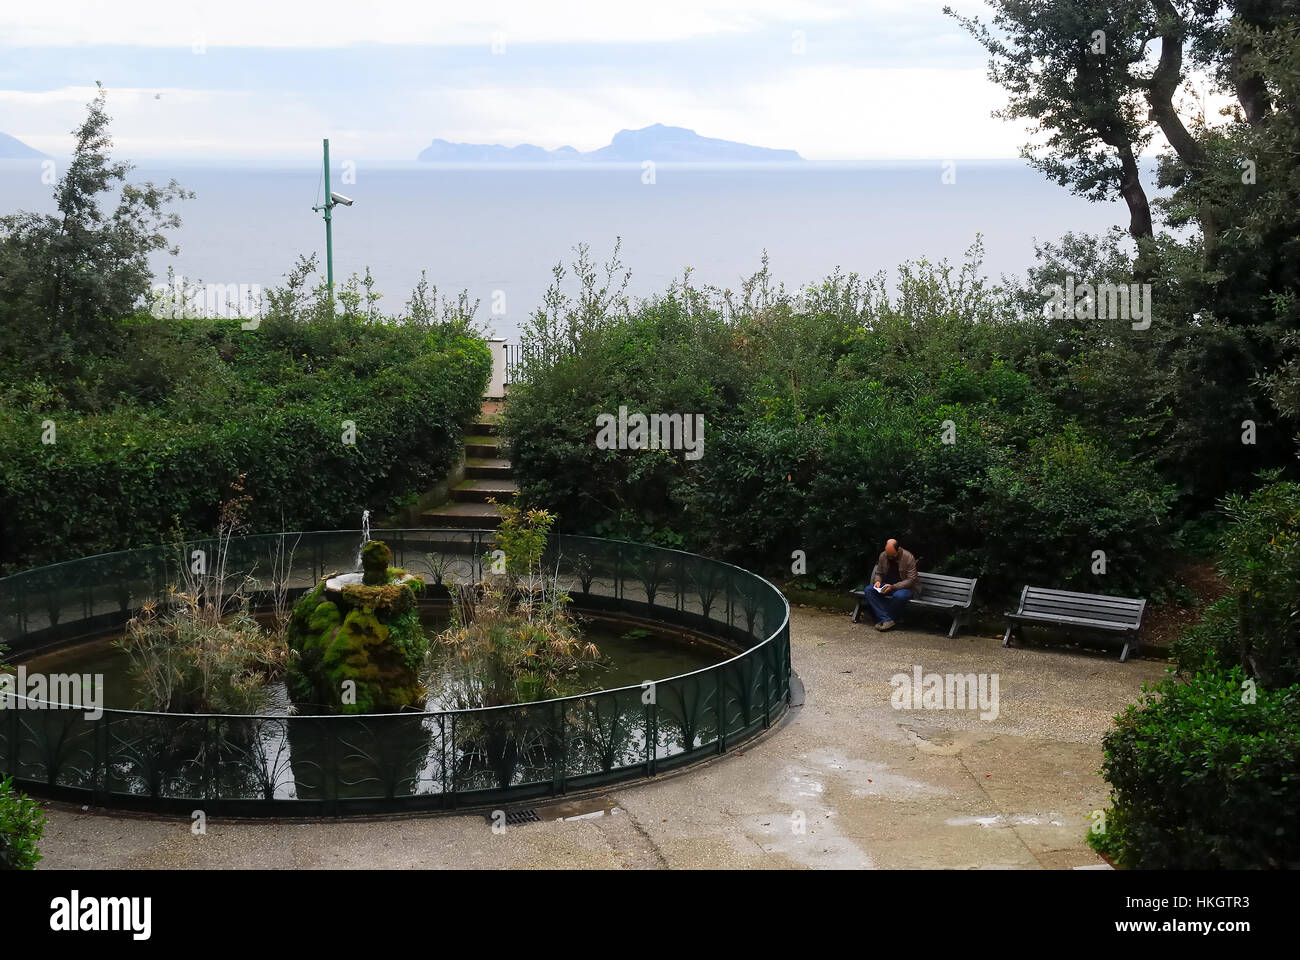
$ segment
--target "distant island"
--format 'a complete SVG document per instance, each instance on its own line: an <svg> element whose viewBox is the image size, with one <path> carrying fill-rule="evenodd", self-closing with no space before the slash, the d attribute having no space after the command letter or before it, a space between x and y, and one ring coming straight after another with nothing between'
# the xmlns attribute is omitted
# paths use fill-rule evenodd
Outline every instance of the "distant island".
<svg viewBox="0 0 1300 960"><path fill-rule="evenodd" d="M467 164L524 163L570 164L612 162L638 162L649 160L660 162L799 162L804 160L795 150L774 149L701 136L689 129L656 124L635 130L623 129L616 134L609 145L592 151L581 152L568 145L550 150L531 144L508 147L498 144L465 144L436 139L417 157L422 162Z"/></svg>
<svg viewBox="0 0 1300 960"><path fill-rule="evenodd" d="M10 135L0 132L0 159L18 159L41 158L47 155L30 147Z"/></svg>

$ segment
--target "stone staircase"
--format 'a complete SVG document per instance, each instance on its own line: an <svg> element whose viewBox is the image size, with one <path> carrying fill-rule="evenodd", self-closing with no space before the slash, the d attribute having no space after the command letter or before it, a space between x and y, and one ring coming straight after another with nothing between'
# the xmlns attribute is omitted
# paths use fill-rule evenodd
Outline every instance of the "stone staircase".
<svg viewBox="0 0 1300 960"><path fill-rule="evenodd" d="M465 480L453 487L450 498L446 503L421 513L421 519L427 527L494 529L499 525L500 517L497 505L510 500L518 491L510 461L501 456L499 419L502 401L484 400L479 421L471 425L465 438Z"/></svg>

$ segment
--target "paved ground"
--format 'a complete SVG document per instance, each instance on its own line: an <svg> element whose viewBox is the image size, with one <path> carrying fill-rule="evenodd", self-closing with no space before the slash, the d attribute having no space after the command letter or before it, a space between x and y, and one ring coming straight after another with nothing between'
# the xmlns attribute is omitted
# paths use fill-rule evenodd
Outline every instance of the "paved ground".
<svg viewBox="0 0 1300 960"><path fill-rule="evenodd" d="M367 821L327 821L289 824L209 821L207 836L192 836L188 820L115 817L65 805L50 805L41 868L370 868L498 867L683 868L1067 868L1101 863L1083 842L1090 812L1105 805L1107 788L1097 772L1101 762L1100 738L1115 713L1164 673L1164 663L1061 650L1003 648L989 636L949 640L939 632L894 630L883 635L842 615L796 608L793 615L793 659L806 693L804 703L763 740L708 764L655 782L618 788L592 801L542 811L545 816L581 817L512 827L497 835L482 816L461 815ZM912 673L917 665L926 673L997 674L1000 687L997 719L981 720L977 709L893 709L891 676Z"/></svg>

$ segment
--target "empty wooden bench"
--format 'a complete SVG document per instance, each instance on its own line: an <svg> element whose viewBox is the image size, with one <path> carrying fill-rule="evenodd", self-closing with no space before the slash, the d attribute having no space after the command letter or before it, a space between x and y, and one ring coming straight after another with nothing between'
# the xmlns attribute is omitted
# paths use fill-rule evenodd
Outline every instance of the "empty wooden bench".
<svg viewBox="0 0 1300 960"><path fill-rule="evenodd" d="M971 579L926 573L918 573L922 588L921 594L908 600L907 606L942 610L952 615L952 624L948 634L950 638L955 637L958 630L965 620L972 604L977 579ZM852 623L858 623L864 603L864 590L849 591L857 600L852 619ZM873 571L870 581L874 583L878 573Z"/></svg>
<svg viewBox="0 0 1300 960"><path fill-rule="evenodd" d="M1132 648L1135 652L1140 649L1139 634L1146 600L1080 593L1026 586L1022 593L1018 611L1006 613L1007 625L1003 641L1003 647L1009 646L1016 622L1101 631L1122 636L1124 641L1119 660L1124 663Z"/></svg>

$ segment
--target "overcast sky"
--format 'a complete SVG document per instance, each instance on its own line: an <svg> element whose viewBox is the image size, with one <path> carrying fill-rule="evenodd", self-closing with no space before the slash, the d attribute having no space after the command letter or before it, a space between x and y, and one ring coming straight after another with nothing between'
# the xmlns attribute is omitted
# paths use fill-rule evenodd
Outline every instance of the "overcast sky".
<svg viewBox="0 0 1300 960"><path fill-rule="evenodd" d="M1024 138L1023 130L988 116L1005 98L985 77L983 50L941 11L944 0L496 0L409 2L394 0L232 0L180 3L175 0L8 0L0 5L0 129L49 154L64 155L97 79L108 87L118 154L140 160L165 158L311 164L325 135L339 158L374 163L409 163L431 139L592 149L605 145L617 130L659 122L692 128L700 134L800 152L811 161L1013 157ZM980 12L979 0L948 0L962 12Z"/></svg>

